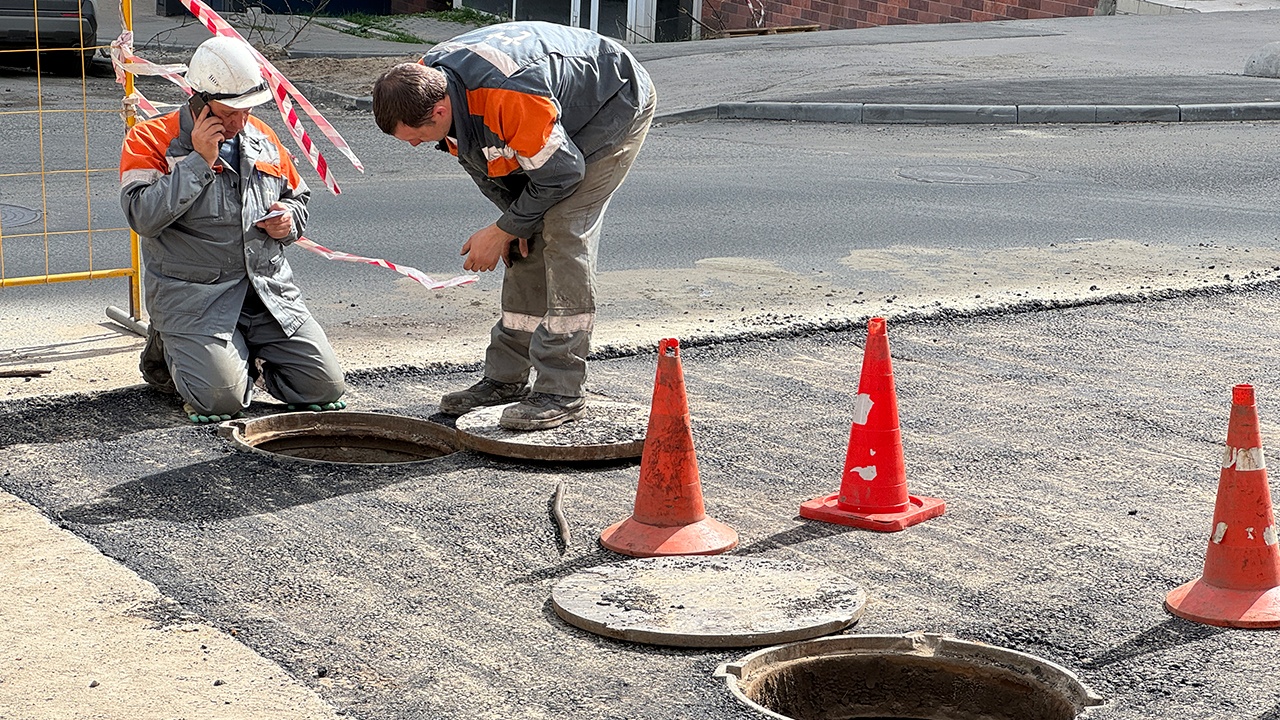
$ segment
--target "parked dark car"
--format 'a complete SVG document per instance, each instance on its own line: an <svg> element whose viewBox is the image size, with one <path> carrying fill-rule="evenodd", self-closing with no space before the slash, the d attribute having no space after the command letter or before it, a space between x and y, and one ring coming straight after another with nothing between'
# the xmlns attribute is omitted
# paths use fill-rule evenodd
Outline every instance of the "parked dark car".
<svg viewBox="0 0 1280 720"><path fill-rule="evenodd" d="M0 65L35 65L34 53L24 52L39 49L42 69L71 74L80 74L82 58L86 70L95 52L92 48L97 45L98 18L95 0L0 0Z"/></svg>

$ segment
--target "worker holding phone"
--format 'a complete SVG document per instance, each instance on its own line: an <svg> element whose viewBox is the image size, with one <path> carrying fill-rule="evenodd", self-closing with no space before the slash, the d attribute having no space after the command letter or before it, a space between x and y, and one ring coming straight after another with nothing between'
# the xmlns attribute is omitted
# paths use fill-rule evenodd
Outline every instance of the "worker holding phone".
<svg viewBox="0 0 1280 720"><path fill-rule="evenodd" d="M215 37L198 46L188 66L187 80L194 93L187 107L135 125L126 136L121 159L121 201L127 220L140 237L143 253L143 282L151 329L139 364L145 381L175 390L184 402L184 412L193 423L231 419L249 406L255 384L293 409L340 410L346 383L327 336L304 305L283 248L299 238L306 221L310 192L288 153L269 126L251 115L252 108L271 98L252 50L239 39Z"/></svg>

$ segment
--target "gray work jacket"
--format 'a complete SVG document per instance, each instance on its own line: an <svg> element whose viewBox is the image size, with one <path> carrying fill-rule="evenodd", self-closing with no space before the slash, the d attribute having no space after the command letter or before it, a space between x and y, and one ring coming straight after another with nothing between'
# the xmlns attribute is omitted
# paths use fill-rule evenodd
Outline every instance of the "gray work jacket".
<svg viewBox="0 0 1280 720"><path fill-rule="evenodd" d="M247 294L252 288L289 336L309 318L283 249L299 237L305 227L310 191L297 172L289 154L266 124L252 116L240 135L240 167L212 169L193 148L190 137L193 121L185 106L174 112L136 125L127 133L121 159L121 202L128 223L141 237L144 269L143 285L152 326L158 331L231 338ZM292 212L295 232L281 240L273 239L254 224L278 200Z"/></svg>
<svg viewBox="0 0 1280 720"><path fill-rule="evenodd" d="M528 238L540 228L547 210L573 193L585 174L585 166L617 147L647 104L652 86L648 73L620 43L590 31L542 22L512 22L482 27L435 46L419 62L444 71L453 112L451 135L437 146L455 155L484 194L504 211L496 226L518 237Z"/></svg>

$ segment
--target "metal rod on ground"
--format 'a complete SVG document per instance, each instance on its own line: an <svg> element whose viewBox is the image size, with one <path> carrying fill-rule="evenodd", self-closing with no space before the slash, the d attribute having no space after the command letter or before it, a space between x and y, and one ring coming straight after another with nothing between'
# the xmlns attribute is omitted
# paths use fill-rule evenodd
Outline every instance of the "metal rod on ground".
<svg viewBox="0 0 1280 720"><path fill-rule="evenodd" d="M121 309L113 306L106 307L106 315L112 320L134 333L144 338L147 337L149 330L149 325L146 321L142 321L130 316L128 313Z"/></svg>
<svg viewBox="0 0 1280 720"><path fill-rule="evenodd" d="M564 515L562 506L565 489L564 481L557 483L551 509L564 548L567 549L570 543L571 538L570 531L567 521Z"/></svg>
<svg viewBox="0 0 1280 720"><path fill-rule="evenodd" d="M0 370L0 377L8 378L19 377L39 377L50 374L51 369L16 369L14 370Z"/></svg>

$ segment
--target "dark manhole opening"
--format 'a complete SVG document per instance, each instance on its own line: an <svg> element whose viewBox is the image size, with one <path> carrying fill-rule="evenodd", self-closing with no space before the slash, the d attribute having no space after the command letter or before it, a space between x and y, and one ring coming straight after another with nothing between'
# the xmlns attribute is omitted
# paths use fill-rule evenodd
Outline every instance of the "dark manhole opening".
<svg viewBox="0 0 1280 720"><path fill-rule="evenodd" d="M725 677L733 694L742 702L765 715L796 720L877 719L916 720L1070 720L1103 701L1067 670L1046 660L1012 650L935 635L915 634L900 636L838 636L768 649L752 654L740 662L723 665L716 674Z"/></svg>
<svg viewBox="0 0 1280 720"><path fill-rule="evenodd" d="M378 413L340 412L297 412L228 421L218 431L242 449L304 461L355 464L394 464L426 461L456 452L455 431L449 427L418 418Z"/></svg>

